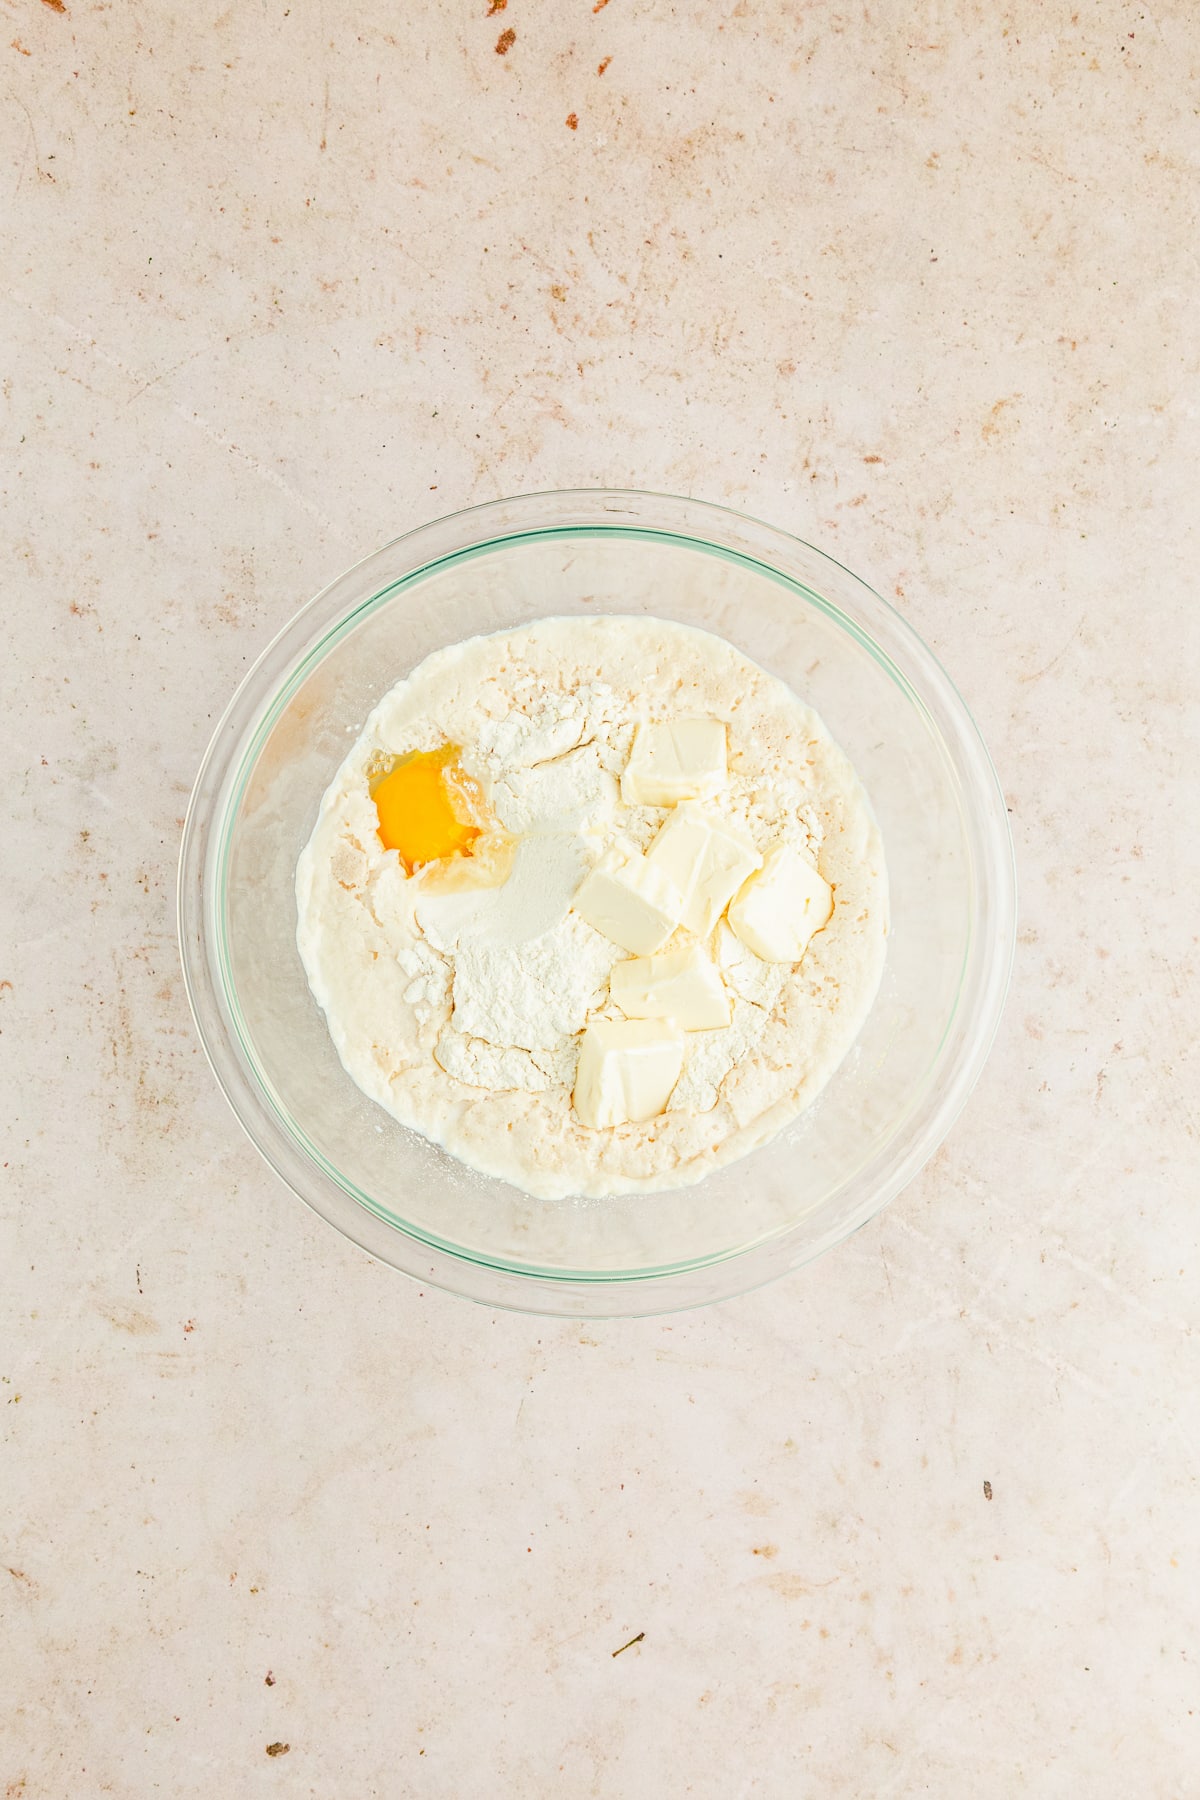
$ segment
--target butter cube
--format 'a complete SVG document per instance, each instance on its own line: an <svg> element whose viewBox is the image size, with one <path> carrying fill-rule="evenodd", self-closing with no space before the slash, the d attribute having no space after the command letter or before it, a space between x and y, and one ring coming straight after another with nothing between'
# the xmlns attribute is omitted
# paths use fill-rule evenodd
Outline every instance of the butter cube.
<svg viewBox="0 0 1200 1800"><path fill-rule="evenodd" d="M610 987L612 999L628 1017L638 1019L671 1019L685 1031L701 1031L728 1027L731 1016L729 997L721 977L713 962L698 944L686 948L618 963L611 970Z"/></svg>
<svg viewBox="0 0 1200 1800"><path fill-rule="evenodd" d="M597 1019L587 1026L583 1036L573 1096L574 1109L583 1124L596 1130L650 1119L664 1110L682 1070L684 1051L683 1033L674 1025L657 1019L628 1019L617 1021Z"/></svg>
<svg viewBox="0 0 1200 1800"><path fill-rule="evenodd" d="M686 799L712 798L727 785L726 730L723 722L706 716L638 726L629 762L622 778L621 790L624 803L636 805L672 806Z"/></svg>
<svg viewBox="0 0 1200 1800"><path fill-rule="evenodd" d="M694 803L686 802L677 807L656 836L647 853L647 860L667 874L681 891L684 904L682 922L699 936L707 937L731 899L751 872L763 866L756 848L720 818Z"/></svg>
<svg viewBox="0 0 1200 1800"><path fill-rule="evenodd" d="M833 912L833 893L803 850L793 844L782 844L769 851L762 869L747 880L729 908L729 923L740 940L757 956L767 962L796 962L801 959L813 935L826 925Z"/></svg>
<svg viewBox="0 0 1200 1800"><path fill-rule="evenodd" d="M663 869L650 863L642 854L635 852L623 858L614 854L603 859L585 880L573 899L574 908L585 920L619 946L636 955L648 955L661 948L679 925L683 911L683 900L675 883Z"/></svg>

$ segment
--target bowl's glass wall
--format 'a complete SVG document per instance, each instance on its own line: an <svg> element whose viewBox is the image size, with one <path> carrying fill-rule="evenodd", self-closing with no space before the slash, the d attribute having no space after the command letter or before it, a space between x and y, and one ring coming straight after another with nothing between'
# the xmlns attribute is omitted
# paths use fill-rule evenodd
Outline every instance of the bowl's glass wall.
<svg viewBox="0 0 1200 1800"><path fill-rule="evenodd" d="M979 855L952 744L903 671L859 622L861 583L812 551L814 581L805 582L801 557L789 577L729 548L616 523L534 532L456 551L380 589L369 587L357 608L313 641L302 664L265 707L229 774L215 826L210 946L239 1054L296 1151L361 1206L425 1244L483 1264L594 1281L694 1268L792 1233L802 1219L814 1249L843 1235L874 1208L863 1201L882 1169L899 1170L961 1018L973 934L980 930ZM891 888L891 939L881 992L856 1046L817 1104L770 1144L690 1189L594 1202L541 1202L474 1173L394 1122L361 1094L342 1069L304 977L295 944L294 868L324 791L377 699L429 652L447 643L553 614L604 613L654 614L717 632L782 679L817 709L860 773L883 831Z"/></svg>

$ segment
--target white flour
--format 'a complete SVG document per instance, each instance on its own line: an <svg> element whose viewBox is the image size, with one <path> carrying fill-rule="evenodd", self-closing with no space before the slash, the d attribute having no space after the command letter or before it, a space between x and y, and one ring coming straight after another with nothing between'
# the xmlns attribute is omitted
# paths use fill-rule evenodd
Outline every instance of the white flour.
<svg viewBox="0 0 1200 1800"><path fill-rule="evenodd" d="M596 1195L685 1184L763 1142L815 1097L846 1053L873 1000L883 964L887 926L886 883L879 834L855 774L818 719L792 692L717 637L658 619L548 619L515 632L467 641L434 654L381 701L327 793L297 871L299 953L344 1065L359 1087L394 1115L479 1169L541 1196ZM592 1132L581 1125L570 1104L580 1034L591 1015L620 1016L608 997L609 970L625 954L570 908L585 873L614 840L644 849L668 815L663 808L621 805L618 788L637 723L690 716L719 717L727 726L730 779L718 810L764 851L781 838L804 843L835 891L834 914L798 966L763 963L721 921L708 942L734 1002L728 1029L688 1034L685 1068L665 1113L645 1123ZM510 874L501 887L438 893L423 874L410 878L380 842L365 770L372 754L433 748L447 741L463 746L463 763L484 787L494 814L519 839ZM381 961L400 967L403 998L378 974Z"/></svg>

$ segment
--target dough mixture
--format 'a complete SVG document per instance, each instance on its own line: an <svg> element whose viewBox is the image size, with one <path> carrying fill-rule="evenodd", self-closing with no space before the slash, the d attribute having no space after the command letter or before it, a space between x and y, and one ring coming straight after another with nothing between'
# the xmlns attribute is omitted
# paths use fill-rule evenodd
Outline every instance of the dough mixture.
<svg viewBox="0 0 1200 1800"><path fill-rule="evenodd" d="M539 1197L595 1196L684 1185L763 1143L814 1099L848 1051L872 1003L883 967L887 928L886 880L880 836L859 779L814 712L783 684L715 635L653 617L552 618L436 651L381 700L329 789L297 868L298 950L346 1071L373 1101L468 1164Z"/></svg>

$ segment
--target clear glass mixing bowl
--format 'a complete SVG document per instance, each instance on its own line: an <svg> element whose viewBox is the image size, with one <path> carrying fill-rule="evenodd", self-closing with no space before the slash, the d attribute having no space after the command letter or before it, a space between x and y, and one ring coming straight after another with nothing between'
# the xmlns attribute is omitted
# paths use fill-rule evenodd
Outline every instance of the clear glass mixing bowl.
<svg viewBox="0 0 1200 1800"><path fill-rule="evenodd" d="M570 1316L646 1314L700 1304L746 1290L814 1258L867 1222L911 1179L944 1137L980 1072L1001 1012L1015 940L1015 885L1008 817L989 757L964 703L929 650L881 597L823 553L765 524L695 501L632 492L582 491L523 496L478 507L412 531L358 564L302 609L248 673L217 729L197 779L182 838L178 921L186 983L200 1035L219 1082L251 1140L299 1197L373 1255L417 1278L493 1305ZM294 869L326 787L379 696L434 648L550 615L652 614L715 631L774 673L817 709L863 778L883 832L890 880L892 928L882 988L854 1049L815 1105L768 1145L689 1188L596 1201L539 1201L466 1168L367 1101L343 1070L306 982L295 944Z"/></svg>

